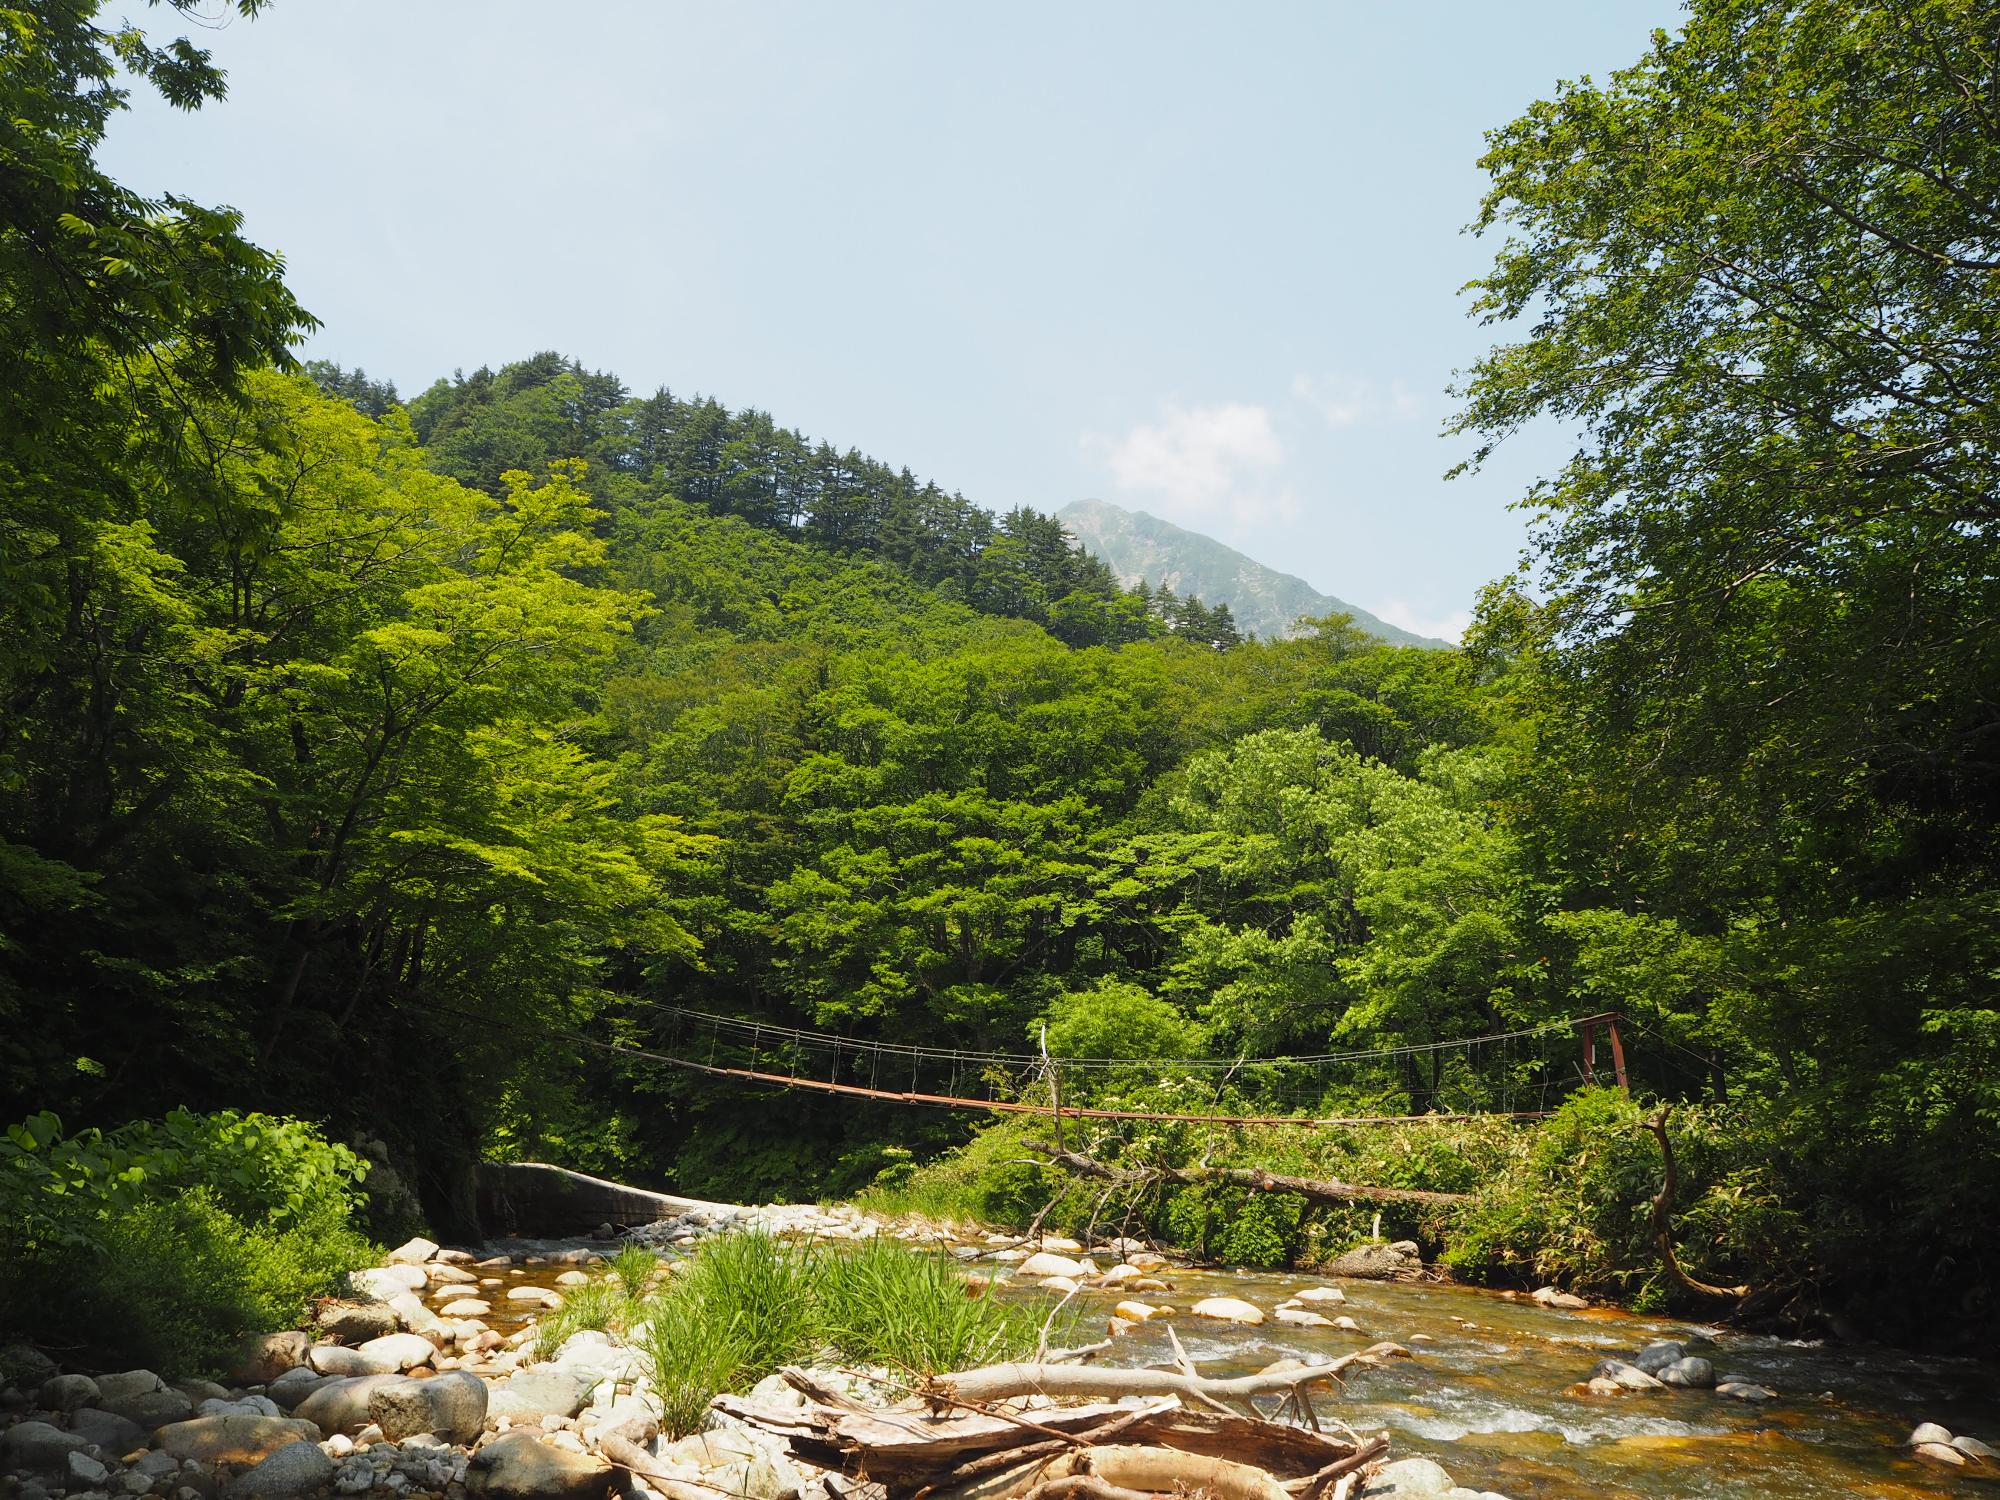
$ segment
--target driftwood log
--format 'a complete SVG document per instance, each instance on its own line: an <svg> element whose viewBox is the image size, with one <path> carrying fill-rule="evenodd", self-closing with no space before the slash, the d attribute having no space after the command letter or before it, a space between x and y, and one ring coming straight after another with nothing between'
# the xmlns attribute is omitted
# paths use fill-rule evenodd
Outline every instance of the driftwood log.
<svg viewBox="0 0 2000 1500"><path fill-rule="evenodd" d="M1286 1395L1320 1382L1336 1382L1343 1371L1357 1364L1372 1365L1385 1358L1409 1356L1408 1348L1384 1341L1323 1364L1229 1378L1209 1378L1182 1371L1045 1364L1007 1363L931 1378L923 1389L926 1399L948 1405L959 1402L981 1405L1012 1397L1044 1395L1060 1400L1134 1396L1174 1396L1214 1410L1238 1410L1256 1418L1255 1396Z"/></svg>
<svg viewBox="0 0 2000 1500"><path fill-rule="evenodd" d="M1311 1179L1252 1169L1205 1167L1129 1170L1111 1166L1081 1153L1030 1140L1024 1147L1076 1175L1108 1182L1115 1187L1143 1188L1162 1181L1186 1184L1221 1181L1258 1191L1281 1191L1295 1193L1313 1201L1329 1203L1372 1202L1446 1205L1465 1201L1466 1194L1354 1184L1332 1179Z"/></svg>
<svg viewBox="0 0 2000 1500"><path fill-rule="evenodd" d="M633 1442L613 1435L603 1435L597 1438L597 1446L606 1459L644 1480L648 1488L670 1500L717 1500L713 1486L701 1482L699 1474L680 1473Z"/></svg>
<svg viewBox="0 0 2000 1500"><path fill-rule="evenodd" d="M725 1394L712 1403L718 1414L783 1441L793 1458L843 1480L831 1492L850 1500L1129 1500L1205 1494L1216 1500L1337 1500L1345 1483L1387 1453L1387 1438L1337 1437L1255 1415L1251 1396L1276 1393L1296 1399L1311 1382L1337 1379L1339 1369L1407 1351L1386 1343L1328 1366L1233 1379L1205 1379L1184 1362L1180 1372L1014 1364L932 1378L901 1406L868 1410L848 1401L784 1408ZM1143 1400L1142 1404L1022 1405L1019 1397L1086 1396L1093 1392ZM606 1453L658 1489L678 1476L649 1472L646 1454L621 1448ZM1185 1408L1182 1402L1196 1395L1208 1403L1240 1402L1252 1415ZM784 1372L801 1394L816 1388L810 1375ZM677 1488L666 1490L673 1500L694 1500Z"/></svg>

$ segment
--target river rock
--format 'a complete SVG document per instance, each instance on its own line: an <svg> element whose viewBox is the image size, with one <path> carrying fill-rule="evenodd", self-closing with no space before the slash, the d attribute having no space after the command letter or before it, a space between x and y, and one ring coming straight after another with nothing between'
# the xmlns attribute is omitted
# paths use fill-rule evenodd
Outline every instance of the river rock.
<svg viewBox="0 0 2000 1500"><path fill-rule="evenodd" d="M438 1356L438 1351L430 1341L415 1333L396 1333L377 1338L359 1346L354 1352L382 1364L382 1370L366 1370L358 1373L372 1373L409 1370L418 1366L431 1364Z"/></svg>
<svg viewBox="0 0 2000 1500"><path fill-rule="evenodd" d="M553 1370L583 1380L586 1389L605 1379L631 1381L645 1373L645 1360L638 1350L621 1345L601 1330L580 1330L563 1343L552 1362Z"/></svg>
<svg viewBox="0 0 2000 1500"><path fill-rule="evenodd" d="M266 1396L282 1411L289 1411L313 1392L334 1378L322 1375L302 1365L284 1373L266 1387Z"/></svg>
<svg viewBox="0 0 2000 1500"><path fill-rule="evenodd" d="M1084 1246L1078 1241L1069 1237L1043 1235L1034 1247L1040 1251L1067 1254L1077 1254L1082 1252Z"/></svg>
<svg viewBox="0 0 2000 1500"><path fill-rule="evenodd" d="M385 1265L420 1265L435 1256L440 1248L436 1243L421 1237L414 1237L387 1254L384 1258Z"/></svg>
<svg viewBox="0 0 2000 1500"><path fill-rule="evenodd" d="M23 1421L0 1432L0 1470L44 1474L54 1477L62 1476L67 1454L90 1446L89 1440L82 1435L63 1431L43 1421Z"/></svg>
<svg viewBox="0 0 2000 1500"><path fill-rule="evenodd" d="M1954 1435L1939 1424L1926 1422L1917 1426L1905 1441L1905 1446L1915 1447L1927 1443L1951 1444Z"/></svg>
<svg viewBox="0 0 2000 1500"><path fill-rule="evenodd" d="M1957 1448L1945 1443L1927 1442L1916 1446L1915 1451L1917 1457L1946 1468L1964 1467L1971 1462L1970 1458Z"/></svg>
<svg viewBox="0 0 2000 1500"><path fill-rule="evenodd" d="M475 1284L478 1279L475 1273L455 1264L433 1263L425 1267L428 1283L432 1287Z"/></svg>
<svg viewBox="0 0 2000 1500"><path fill-rule="evenodd" d="M627 1396L616 1400L604 1410L593 1430L596 1437L615 1436L642 1446L651 1443L660 1433L660 1418L651 1405L638 1396Z"/></svg>
<svg viewBox="0 0 2000 1500"><path fill-rule="evenodd" d="M1247 1301L1229 1297L1202 1298L1189 1309L1193 1316L1252 1326L1260 1325L1266 1320L1263 1311Z"/></svg>
<svg viewBox="0 0 2000 1500"><path fill-rule="evenodd" d="M278 1449L231 1482L224 1491L225 1500L302 1500L326 1487L334 1477L336 1465L313 1441L297 1441Z"/></svg>
<svg viewBox="0 0 2000 1500"><path fill-rule="evenodd" d="M1159 1309L1153 1305L1131 1300L1117 1302L1113 1310L1115 1316L1137 1322L1145 1322L1158 1314Z"/></svg>
<svg viewBox="0 0 2000 1500"><path fill-rule="evenodd" d="M467 1465L465 1483L469 1495L497 1500L603 1500L611 1481L612 1467L600 1458L575 1455L547 1446L526 1432L514 1431L499 1437L479 1450Z"/></svg>
<svg viewBox="0 0 2000 1500"><path fill-rule="evenodd" d="M1277 1322L1284 1325L1303 1327L1323 1327L1330 1328L1336 1326L1332 1320L1318 1313L1298 1308L1280 1307L1273 1313Z"/></svg>
<svg viewBox="0 0 2000 1500"><path fill-rule="evenodd" d="M1339 1256L1326 1268L1331 1274L1362 1279L1395 1279L1408 1276L1421 1269L1420 1259L1396 1246L1378 1243L1368 1243L1353 1247Z"/></svg>
<svg viewBox="0 0 2000 1500"><path fill-rule="evenodd" d="M209 1463L251 1464L259 1462L285 1447L302 1441L316 1443L322 1439L322 1430L310 1421L240 1413L198 1417L162 1428L158 1437L158 1448L179 1460Z"/></svg>
<svg viewBox="0 0 2000 1500"><path fill-rule="evenodd" d="M110 1478L110 1472L104 1464L83 1450L73 1450L65 1456L65 1478L70 1489L88 1489L106 1485Z"/></svg>
<svg viewBox="0 0 2000 1500"><path fill-rule="evenodd" d="M15 1341L0 1346L0 1388L12 1383L24 1390L35 1389L59 1372L54 1361L27 1343Z"/></svg>
<svg viewBox="0 0 2000 1500"><path fill-rule="evenodd" d="M556 1278L556 1285L564 1287L574 1287L587 1285L590 1279L586 1273L571 1269L560 1274Z"/></svg>
<svg viewBox="0 0 2000 1500"><path fill-rule="evenodd" d="M1778 1393L1764 1386L1750 1382L1726 1381L1715 1386L1716 1394L1735 1399L1761 1402L1776 1399Z"/></svg>
<svg viewBox="0 0 2000 1500"><path fill-rule="evenodd" d="M2000 1456L1995 1449L1978 1439L1967 1435L1956 1435L1950 1439L1950 1446L1977 1459L1993 1459Z"/></svg>
<svg viewBox="0 0 2000 1500"><path fill-rule="evenodd" d="M350 1286L360 1298L388 1302L399 1292L422 1291L428 1284L428 1276L422 1266L393 1265L366 1269L350 1273L348 1280Z"/></svg>
<svg viewBox="0 0 2000 1500"><path fill-rule="evenodd" d="M240 1384L265 1385L286 1371L301 1365L310 1346L310 1336L299 1330L285 1330L277 1333L250 1336L244 1340L230 1378Z"/></svg>
<svg viewBox="0 0 2000 1500"><path fill-rule="evenodd" d="M458 1372L377 1387L369 1394L368 1414L390 1442L399 1442L417 1433L431 1433L450 1442L469 1443L476 1439L484 1426L488 1405L487 1387L479 1378L468 1373Z"/></svg>
<svg viewBox="0 0 2000 1500"><path fill-rule="evenodd" d="M1608 1380L1623 1390L1650 1390L1662 1388L1662 1381L1631 1364L1615 1359L1607 1359L1599 1363L1591 1372L1591 1381Z"/></svg>
<svg viewBox="0 0 2000 1500"><path fill-rule="evenodd" d="M521 1415L573 1417L581 1408L589 1387L581 1379L561 1372L539 1370L528 1372L518 1372L490 1392L488 1409L495 1415Z"/></svg>
<svg viewBox="0 0 2000 1500"><path fill-rule="evenodd" d="M263 1395L247 1393L232 1399L214 1398L202 1401L194 1412L196 1417L244 1415L278 1418L285 1415L274 1401Z"/></svg>
<svg viewBox="0 0 2000 1500"><path fill-rule="evenodd" d="M142 1368L121 1372L104 1374L96 1378L101 1399L105 1401L121 1400L136 1395L157 1393L167 1390L166 1383L154 1372Z"/></svg>
<svg viewBox="0 0 2000 1500"><path fill-rule="evenodd" d="M395 1310L382 1301L330 1303L320 1311L317 1321L320 1328L328 1337L343 1343L356 1344L395 1332L399 1326ZM399 1292L407 1289L398 1287Z"/></svg>
<svg viewBox="0 0 2000 1500"><path fill-rule="evenodd" d="M155 1449L142 1454L130 1465L131 1469L151 1480L177 1472L182 1462L163 1450Z"/></svg>
<svg viewBox="0 0 2000 1500"><path fill-rule="evenodd" d="M298 1403L293 1410L294 1418L314 1423L325 1435L340 1432L352 1435L369 1424L368 1404L373 1391L383 1384L405 1379L401 1375L384 1374L341 1379L329 1382Z"/></svg>
<svg viewBox="0 0 2000 1500"><path fill-rule="evenodd" d="M1657 1378L1662 1384L1675 1387L1708 1389L1716 1386L1716 1375L1711 1361L1698 1356L1685 1356L1665 1366L1657 1372Z"/></svg>
<svg viewBox="0 0 2000 1500"><path fill-rule="evenodd" d="M149 1432L169 1423L185 1420L193 1414L193 1404L184 1393L168 1389L140 1393L114 1400L104 1396L100 1379L100 1407L138 1424Z"/></svg>
<svg viewBox="0 0 2000 1500"><path fill-rule="evenodd" d="M1687 1352L1683 1344L1670 1341L1658 1341L1645 1345L1630 1362L1638 1368L1655 1375L1672 1363L1685 1357Z"/></svg>
<svg viewBox="0 0 2000 1500"><path fill-rule="evenodd" d="M315 1373L330 1376L351 1377L397 1372L393 1362L385 1363L362 1353L359 1348L335 1344L316 1345L310 1350L306 1366Z"/></svg>
<svg viewBox="0 0 2000 1500"><path fill-rule="evenodd" d="M1456 1487L1447 1470L1429 1458L1413 1457L1384 1465L1361 1492L1365 1500L1433 1500L1438 1500Z"/></svg>
<svg viewBox="0 0 2000 1500"><path fill-rule="evenodd" d="M440 1307L440 1315L446 1318L482 1318L490 1314L492 1309L490 1303L477 1298L460 1297Z"/></svg>
<svg viewBox="0 0 2000 1500"><path fill-rule="evenodd" d="M1294 1293L1290 1300L1307 1304L1340 1304L1346 1301L1345 1293L1340 1288L1329 1286L1311 1286Z"/></svg>
<svg viewBox="0 0 2000 1500"><path fill-rule="evenodd" d="M1067 1276L1050 1276L1042 1280L1041 1285L1043 1290L1067 1296L1079 1292L1082 1288L1079 1282Z"/></svg>
<svg viewBox="0 0 2000 1500"><path fill-rule="evenodd" d="M64 1374L50 1377L41 1384L37 1396L37 1403L43 1409L60 1412L69 1412L96 1402L100 1395L97 1385L90 1377L80 1374Z"/></svg>
<svg viewBox="0 0 2000 1500"><path fill-rule="evenodd" d="M1530 1295L1530 1300L1543 1307L1572 1310L1585 1308L1589 1305L1583 1298L1551 1286L1544 1286L1533 1291Z"/></svg>
<svg viewBox="0 0 2000 1500"><path fill-rule="evenodd" d="M404 1290L387 1299L387 1304L403 1328L429 1338L445 1336L447 1331L442 1320L426 1308L414 1292ZM543 1306L560 1306L560 1298L544 1302Z"/></svg>
<svg viewBox="0 0 2000 1500"><path fill-rule="evenodd" d="M1016 1274L1023 1277L1041 1278L1062 1277L1077 1280L1089 1274L1082 1262L1063 1255L1043 1251L1032 1255L1018 1266Z"/></svg>
<svg viewBox="0 0 2000 1500"><path fill-rule="evenodd" d="M68 1420L68 1427L105 1452L123 1453L145 1446L147 1429L137 1422L111 1411L84 1406L72 1413Z"/></svg>

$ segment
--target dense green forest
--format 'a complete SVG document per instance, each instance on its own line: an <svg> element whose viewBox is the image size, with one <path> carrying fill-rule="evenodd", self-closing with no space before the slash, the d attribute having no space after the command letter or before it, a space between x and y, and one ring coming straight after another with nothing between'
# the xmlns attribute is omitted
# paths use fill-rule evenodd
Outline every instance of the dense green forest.
<svg viewBox="0 0 2000 1500"><path fill-rule="evenodd" d="M200 50L96 30L89 5L0 14L0 1109L107 1127L183 1106L271 1110L384 1143L440 1226L463 1215L467 1165L484 1153L549 1159L718 1197L854 1193L967 1140L968 1120L844 1101L765 1097L580 1045L665 1039L660 1002L873 1038L1019 1051L1047 1020L1076 1053L1263 1057L1452 1039L1612 1008L1634 1018L1634 1090L1689 1106L1695 1265L1848 1305L1892 1277L1906 1318L1991 1325L2000 1209L2000 557L2000 339L2000 19L1974 3L1768 5L1700 0L1684 29L1608 82L1570 84L1491 136L1479 309L1501 340L1465 382L1461 428L1489 443L1549 415L1584 433L1573 462L1532 494L1533 571L1490 587L1462 650L1387 646L1334 616L1294 641L1243 640L1224 608L1127 591L1045 513L993 514L934 483L707 400L646 396L554 353L439 381L415 398L293 351L315 324L230 211L136 196L94 159L125 71L190 109L223 91ZM1631 1218L1653 1187L1643 1138L1616 1112L1519 1132L1543 1179L1604 1169L1599 1126L1633 1169L1576 1210ZM1547 1221L1488 1215L1464 1269L1644 1276L1636 1219L1621 1263L1562 1259ZM1433 1108L1435 1081L1405 1069L1318 1103ZM1110 1077L1105 1096L1187 1098L1170 1080Z"/></svg>

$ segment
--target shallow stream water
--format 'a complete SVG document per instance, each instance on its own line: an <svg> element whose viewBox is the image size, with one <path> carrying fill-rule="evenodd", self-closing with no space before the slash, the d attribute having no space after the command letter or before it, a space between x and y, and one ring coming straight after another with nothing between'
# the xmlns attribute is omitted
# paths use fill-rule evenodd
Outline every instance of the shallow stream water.
<svg viewBox="0 0 2000 1500"><path fill-rule="evenodd" d="M1352 1370L1341 1398L1316 1404L1359 1432L1391 1431L1394 1457L1433 1456L1463 1485L1500 1491L1518 1500L1830 1500L1834 1497L2000 1496L2000 1485L1936 1470L1902 1445L1915 1425L1929 1420L2000 1446L2000 1365L1868 1346L1816 1345L1598 1308L1569 1312L1459 1286L1338 1280L1347 1302L1315 1311L1352 1316L1362 1333L1282 1326L1267 1316L1285 1299L1325 1278L1259 1272L1168 1270L1173 1291L1140 1298L1182 1309L1170 1322L1190 1357L1210 1376L1249 1373L1282 1358L1328 1359L1385 1339L1408 1345L1415 1357ZM1712 1361L1720 1378L1750 1381L1779 1393L1775 1400L1752 1404L1703 1391L1663 1390L1600 1398L1568 1395L1598 1361L1662 1339L1681 1341ZM1123 1334L1099 1361L1134 1366L1172 1362L1164 1319ZM1239 1297L1265 1310L1267 1322L1253 1328L1193 1318L1185 1310L1210 1295ZM550 1285L567 1266L551 1263L499 1273L506 1285ZM1085 1292L1073 1302L1090 1322L1109 1315L1116 1295ZM494 1324L505 1332L534 1311L496 1301ZM1024 1283L1004 1293L1054 1304L1055 1296ZM1006 1271L983 1260L979 1270Z"/></svg>
<svg viewBox="0 0 2000 1500"><path fill-rule="evenodd" d="M1332 1412L1357 1431L1390 1430L1396 1456L1427 1454L1441 1462L1461 1485L1550 1500L1590 1497L1731 1497L1748 1500L1802 1497L1996 1495L2000 1487L1936 1471L1900 1445L1926 1419L2000 1445L2000 1368L1970 1360L1922 1357L1887 1348L1813 1345L1602 1309L1566 1312L1459 1286L1341 1280L1347 1304L1314 1310L1353 1317L1363 1333L1266 1324L1247 1328L1177 1315L1171 1322L1188 1354L1206 1374L1244 1374L1282 1358L1333 1358L1383 1338L1407 1344L1416 1357L1354 1370ZM1713 1361L1720 1378L1753 1381L1779 1393L1777 1400L1753 1404L1702 1391L1663 1390L1600 1398L1567 1395L1598 1361L1662 1339L1681 1341ZM1317 1278L1261 1272L1167 1272L1175 1291L1144 1298L1185 1309L1201 1296L1237 1296L1269 1311ZM1157 1319L1120 1338L1111 1357L1136 1366L1172 1358L1166 1333Z"/></svg>

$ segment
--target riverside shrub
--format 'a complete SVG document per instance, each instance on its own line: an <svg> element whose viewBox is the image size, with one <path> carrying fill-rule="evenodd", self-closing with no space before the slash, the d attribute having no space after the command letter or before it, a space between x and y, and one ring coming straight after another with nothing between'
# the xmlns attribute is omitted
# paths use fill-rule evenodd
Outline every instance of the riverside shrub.
<svg viewBox="0 0 2000 1500"><path fill-rule="evenodd" d="M207 1116L180 1110L162 1120L66 1136L54 1115L41 1114L11 1128L0 1142L0 1326L52 1348L70 1349L72 1362L141 1364L168 1374L208 1373L225 1368L242 1336L292 1325L345 1272L370 1262L376 1250L353 1225L366 1164L304 1121L230 1111Z"/></svg>

